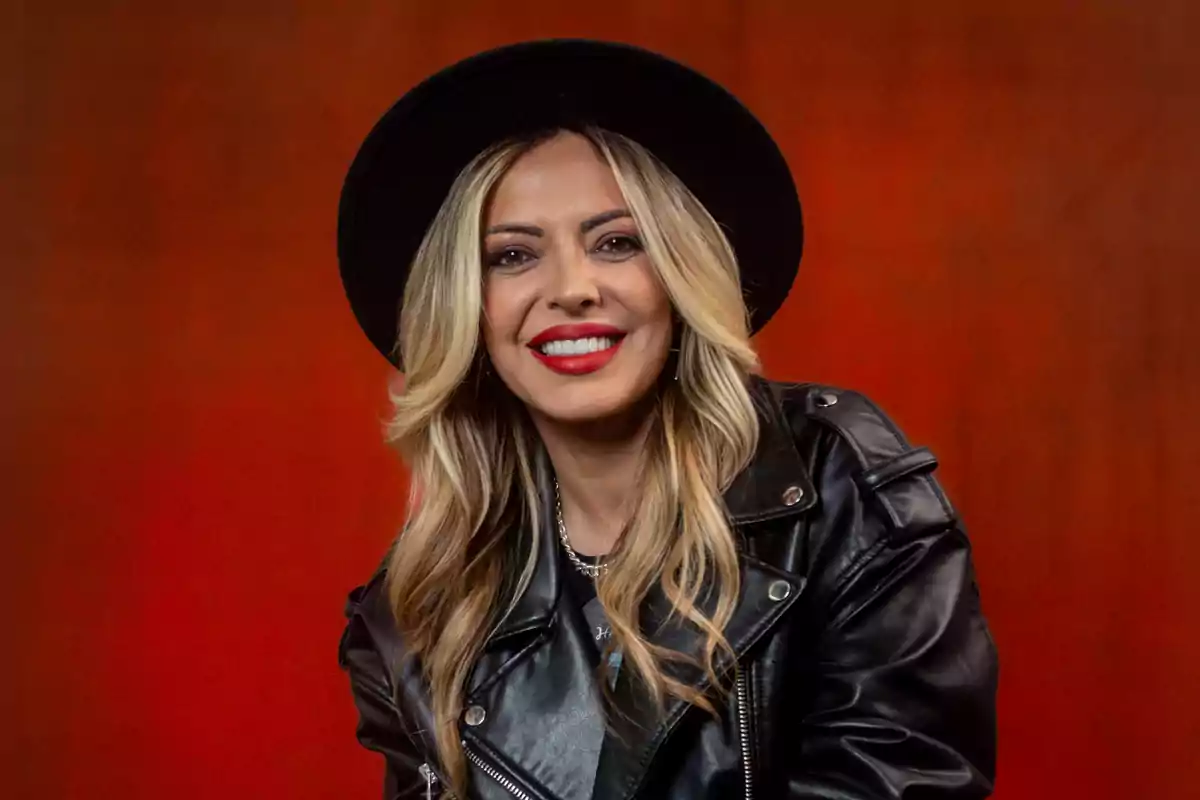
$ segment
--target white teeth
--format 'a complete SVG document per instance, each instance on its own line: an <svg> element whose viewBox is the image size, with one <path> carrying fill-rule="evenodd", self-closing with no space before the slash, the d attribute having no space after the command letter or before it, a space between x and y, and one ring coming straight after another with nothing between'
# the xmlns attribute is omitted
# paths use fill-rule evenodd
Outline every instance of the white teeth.
<svg viewBox="0 0 1200 800"><path fill-rule="evenodd" d="M616 340L611 337L593 337L569 340L558 340L545 343L538 348L543 354L551 356L564 356L581 355L605 350L614 346Z"/></svg>

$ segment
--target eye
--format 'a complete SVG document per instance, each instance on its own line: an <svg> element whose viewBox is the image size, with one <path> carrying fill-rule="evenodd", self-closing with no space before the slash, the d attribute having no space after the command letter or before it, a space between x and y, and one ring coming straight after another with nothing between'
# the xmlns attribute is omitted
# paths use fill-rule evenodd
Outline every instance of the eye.
<svg viewBox="0 0 1200 800"><path fill-rule="evenodd" d="M597 244L594 250L611 258L621 259L630 257L642 251L643 247L641 241L637 236L626 234L611 234L604 236Z"/></svg>
<svg viewBox="0 0 1200 800"><path fill-rule="evenodd" d="M524 248L508 246L488 252L485 259L486 266L490 268L514 268L523 266L533 259L534 255Z"/></svg>

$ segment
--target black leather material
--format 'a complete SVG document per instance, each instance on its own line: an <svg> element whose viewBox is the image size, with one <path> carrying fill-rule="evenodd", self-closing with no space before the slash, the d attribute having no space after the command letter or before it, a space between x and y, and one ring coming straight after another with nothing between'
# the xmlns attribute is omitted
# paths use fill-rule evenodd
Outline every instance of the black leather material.
<svg viewBox="0 0 1200 800"><path fill-rule="evenodd" d="M742 584L738 606L726 630L744 681L740 691L719 692L694 665L673 664L670 674L713 693L720 715L668 700L662 717L654 714L622 671L613 691L618 708L607 734L595 727L601 708L588 651L588 632L561 594L554 527L545 519L539 564L531 585L485 648L469 684L467 704L483 710L482 723L459 726L470 755L488 766L471 770L471 798L711 799L754 798L964 800L989 796L995 775L997 654L982 613L968 543L959 519L933 475L937 460L927 450L912 447L883 413L861 394L820 386L755 381L763 422L758 453L724 497L742 549ZM425 685L392 622L380 574L351 594L340 652L359 712L358 739L386 758L385 798L424 797L428 787L419 767L437 768ZM644 629L655 642L694 653L702 637L681 625L659 625L667 608L663 598L653 593L644 606ZM596 780L585 765L600 750Z"/></svg>

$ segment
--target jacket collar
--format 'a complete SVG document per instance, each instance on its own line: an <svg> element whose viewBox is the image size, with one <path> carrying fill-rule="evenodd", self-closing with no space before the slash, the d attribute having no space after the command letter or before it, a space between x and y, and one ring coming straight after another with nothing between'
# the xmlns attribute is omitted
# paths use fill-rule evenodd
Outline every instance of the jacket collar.
<svg viewBox="0 0 1200 800"><path fill-rule="evenodd" d="M816 498L809 470L796 446L791 426L773 386L765 380L754 378L751 385L751 396L759 415L760 431L755 454L749 465L738 474L723 496L731 522L744 535L752 535L754 529L751 524L800 513L812 507ZM488 647L507 638L550 626L560 591L560 582L556 522L553 512L553 483L549 470L541 469L538 474L539 490L543 499L535 569L526 588L489 639ZM522 549L530 543L521 542Z"/></svg>
<svg viewBox="0 0 1200 800"><path fill-rule="evenodd" d="M537 473L539 493L542 498L537 540L528 541L534 537L528 527L522 529L527 540L516 542L515 552L523 552L531 545L536 547L537 553L533 573L527 585L489 639L487 645L492 646L506 639L549 626L553 618L560 591L561 578L559 573L557 553L556 520L553 511L554 492L551 474L548 469L539 469Z"/></svg>
<svg viewBox="0 0 1200 800"><path fill-rule="evenodd" d="M755 378L751 385L751 396L758 413L760 428L758 444L752 461L735 479L724 495L725 506L735 527L807 511L815 502L816 496L809 470L797 447L793 429L774 386L763 379Z"/></svg>

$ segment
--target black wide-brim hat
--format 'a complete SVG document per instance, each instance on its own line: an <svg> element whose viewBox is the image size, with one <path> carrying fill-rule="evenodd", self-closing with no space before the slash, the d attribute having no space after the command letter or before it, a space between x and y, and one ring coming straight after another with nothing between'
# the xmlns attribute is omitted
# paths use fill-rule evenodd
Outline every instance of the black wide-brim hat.
<svg viewBox="0 0 1200 800"><path fill-rule="evenodd" d="M357 320L375 347L399 367L396 343L401 302L411 263L427 230L461 170L482 151L504 139L592 125L628 137L649 150L682 181L723 228L737 256L752 332L758 331L782 305L797 274L803 243L801 208L791 173L775 141L755 116L731 93L699 72L655 53L629 45L585 40L557 39L520 43L481 53L441 70L416 86L391 107L368 135L351 166L341 194L338 225L338 253L342 281Z"/></svg>

